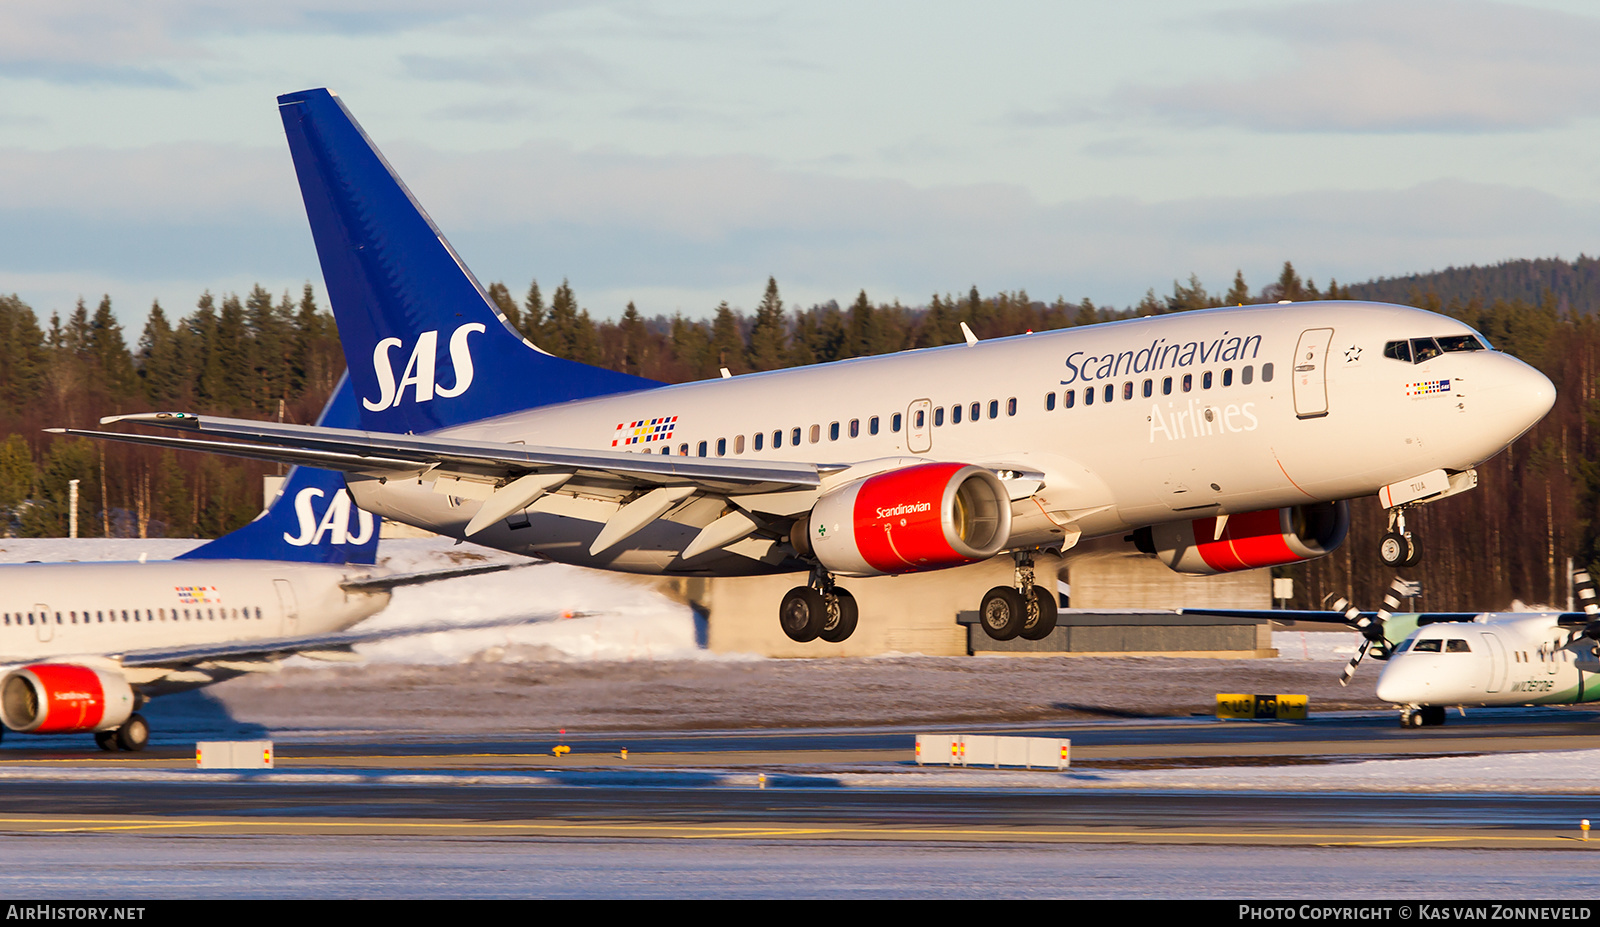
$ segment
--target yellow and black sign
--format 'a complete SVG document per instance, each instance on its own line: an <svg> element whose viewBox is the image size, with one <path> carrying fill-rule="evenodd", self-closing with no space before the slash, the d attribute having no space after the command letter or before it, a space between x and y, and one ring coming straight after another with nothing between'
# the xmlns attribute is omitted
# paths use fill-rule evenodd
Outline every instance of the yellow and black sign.
<svg viewBox="0 0 1600 927"><path fill-rule="evenodd" d="M1296 694L1255 695L1245 694L1216 694L1216 714L1219 719L1288 720L1306 720L1308 708L1308 696Z"/></svg>

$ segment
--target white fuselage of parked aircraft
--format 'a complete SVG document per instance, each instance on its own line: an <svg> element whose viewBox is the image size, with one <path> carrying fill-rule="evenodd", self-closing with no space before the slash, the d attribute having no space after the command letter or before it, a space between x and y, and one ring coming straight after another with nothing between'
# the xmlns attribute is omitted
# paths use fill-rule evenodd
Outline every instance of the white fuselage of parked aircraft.
<svg viewBox="0 0 1600 927"><path fill-rule="evenodd" d="M1444 622L1424 625L1394 648L1377 681L1378 698L1401 706L1420 707L1463 705L1501 706L1576 703L1600 700L1600 667L1594 639L1575 634L1572 613L1530 612L1526 613L1485 613L1468 622Z"/></svg>

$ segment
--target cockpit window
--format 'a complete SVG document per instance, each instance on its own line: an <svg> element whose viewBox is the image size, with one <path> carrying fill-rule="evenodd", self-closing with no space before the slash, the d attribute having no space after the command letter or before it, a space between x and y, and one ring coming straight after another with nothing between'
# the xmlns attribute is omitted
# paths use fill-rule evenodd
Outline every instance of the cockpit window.
<svg viewBox="0 0 1600 927"><path fill-rule="evenodd" d="M1383 352L1385 357L1409 363L1412 359L1409 341L1401 340L1397 341L1391 341L1386 344Z"/></svg>
<svg viewBox="0 0 1600 927"><path fill-rule="evenodd" d="M1415 643L1413 650L1415 652L1424 652L1437 653L1441 652L1441 646L1443 642L1441 639L1429 639L1427 640L1420 640Z"/></svg>
<svg viewBox="0 0 1600 927"><path fill-rule="evenodd" d="M1433 338L1412 338L1411 343L1414 363L1423 363L1443 353Z"/></svg>
<svg viewBox="0 0 1600 927"><path fill-rule="evenodd" d="M1393 653L1398 654L1403 653L1410 648L1412 642L1409 638L1402 641L1395 647Z"/></svg>
<svg viewBox="0 0 1600 927"><path fill-rule="evenodd" d="M1446 353L1480 351L1486 349L1485 345L1474 335L1439 336L1436 340L1440 348Z"/></svg>
<svg viewBox="0 0 1600 927"><path fill-rule="evenodd" d="M1446 642L1445 652L1450 653L1467 653L1471 652L1471 648L1466 640L1458 639L1451 639Z"/></svg>

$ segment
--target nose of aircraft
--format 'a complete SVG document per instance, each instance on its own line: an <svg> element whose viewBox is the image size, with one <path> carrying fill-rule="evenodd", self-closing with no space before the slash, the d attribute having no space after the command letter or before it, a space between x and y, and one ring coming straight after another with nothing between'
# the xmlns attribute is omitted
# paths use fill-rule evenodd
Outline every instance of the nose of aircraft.
<svg viewBox="0 0 1600 927"><path fill-rule="evenodd" d="M1384 667L1376 684L1375 694L1380 700L1396 704L1410 704L1424 701L1426 697L1426 686L1421 684L1409 662L1400 657L1390 659L1390 663Z"/></svg>
<svg viewBox="0 0 1600 927"><path fill-rule="evenodd" d="M1507 360L1514 365L1508 372L1501 392L1508 418L1508 424L1516 428L1519 435L1537 424L1553 407L1557 395L1554 383L1540 371L1528 364L1507 356Z"/></svg>

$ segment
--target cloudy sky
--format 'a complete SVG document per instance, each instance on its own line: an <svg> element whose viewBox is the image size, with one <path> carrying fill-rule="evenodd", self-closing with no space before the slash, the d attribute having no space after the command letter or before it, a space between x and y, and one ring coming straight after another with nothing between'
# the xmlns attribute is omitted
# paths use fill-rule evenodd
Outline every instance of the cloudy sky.
<svg viewBox="0 0 1600 927"><path fill-rule="evenodd" d="M322 285L273 97L315 85L336 89L481 279L523 289L568 278L590 312L613 317L631 299L645 312L707 314L721 299L748 309L773 274L791 303L869 296L922 305L933 292L1024 288L1034 296L1125 305L1192 272L1217 291L1239 270L1258 288L1288 259L1321 284L1513 258L1600 253L1600 19L1590 3L1360 0L1127 2L549 2L401 0L230 2L223 0L9 0L0 7L0 292L15 292L44 314L108 293L129 325L139 326L152 298L186 314L198 293Z"/></svg>

